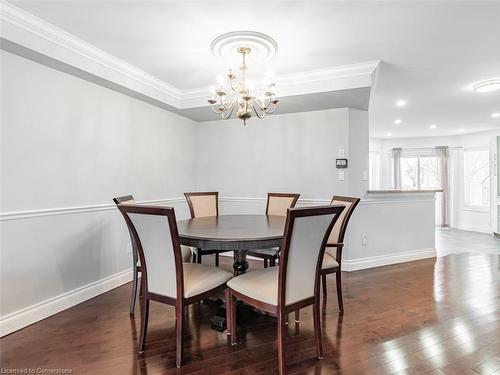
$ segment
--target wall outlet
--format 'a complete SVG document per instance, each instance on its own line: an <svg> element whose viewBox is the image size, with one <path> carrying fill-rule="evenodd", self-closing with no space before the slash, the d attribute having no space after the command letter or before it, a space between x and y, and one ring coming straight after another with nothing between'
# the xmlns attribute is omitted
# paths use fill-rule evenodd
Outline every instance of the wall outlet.
<svg viewBox="0 0 500 375"><path fill-rule="evenodd" d="M345 156L345 150L343 149L339 149L338 152L338 158L344 158Z"/></svg>
<svg viewBox="0 0 500 375"><path fill-rule="evenodd" d="M361 238L361 244L363 247L367 246L367 237L366 235L362 235Z"/></svg>
<svg viewBox="0 0 500 375"><path fill-rule="evenodd" d="M338 171L338 181L344 181L345 179L345 172L343 171Z"/></svg>
<svg viewBox="0 0 500 375"><path fill-rule="evenodd" d="M131 254L132 252L132 244L129 242L126 247L127 254Z"/></svg>

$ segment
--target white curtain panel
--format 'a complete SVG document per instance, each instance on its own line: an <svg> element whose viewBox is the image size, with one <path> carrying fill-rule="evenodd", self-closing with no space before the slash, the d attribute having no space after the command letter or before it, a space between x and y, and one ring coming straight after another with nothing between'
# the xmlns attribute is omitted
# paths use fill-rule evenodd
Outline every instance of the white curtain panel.
<svg viewBox="0 0 500 375"><path fill-rule="evenodd" d="M441 187L443 191L442 194L440 216L440 221L439 225L443 227L449 227L449 162L449 146L436 146L436 154L439 160Z"/></svg>
<svg viewBox="0 0 500 375"><path fill-rule="evenodd" d="M393 148L392 151L393 173L393 188L396 189L401 189L401 163L400 163L402 148Z"/></svg>

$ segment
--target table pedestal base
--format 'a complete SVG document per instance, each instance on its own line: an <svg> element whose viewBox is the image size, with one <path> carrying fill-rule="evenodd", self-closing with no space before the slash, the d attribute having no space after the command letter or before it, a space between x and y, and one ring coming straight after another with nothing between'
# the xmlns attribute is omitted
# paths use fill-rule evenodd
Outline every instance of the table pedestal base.
<svg viewBox="0 0 500 375"><path fill-rule="evenodd" d="M245 273L249 266L248 262L246 260L246 251L234 251L234 260L233 267L235 276L238 275Z"/></svg>

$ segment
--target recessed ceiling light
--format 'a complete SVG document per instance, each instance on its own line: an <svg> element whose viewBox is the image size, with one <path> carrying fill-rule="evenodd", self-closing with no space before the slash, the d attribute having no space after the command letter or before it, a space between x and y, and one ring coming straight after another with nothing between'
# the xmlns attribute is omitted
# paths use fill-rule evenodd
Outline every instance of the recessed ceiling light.
<svg viewBox="0 0 500 375"><path fill-rule="evenodd" d="M458 129L459 132L463 132L466 130L463 128Z"/></svg>
<svg viewBox="0 0 500 375"><path fill-rule="evenodd" d="M389 132L385 135L389 137L392 136L392 133Z"/></svg>
<svg viewBox="0 0 500 375"><path fill-rule="evenodd" d="M490 79L492 80L488 80L480 82L479 82L473 85L473 90L476 92L484 93L486 92L490 92L498 90L500 90L500 79Z"/></svg>
<svg viewBox="0 0 500 375"><path fill-rule="evenodd" d="M395 105L399 107L403 107L407 105L405 104L407 104L405 100L399 99L401 100L397 100L395 104Z"/></svg>
<svg viewBox="0 0 500 375"><path fill-rule="evenodd" d="M428 127L431 129L435 129L438 127L436 126L438 125L432 124Z"/></svg>
<svg viewBox="0 0 500 375"><path fill-rule="evenodd" d="M400 119L395 119L394 122L394 124L398 124L398 125L402 123L402 120Z"/></svg>
<svg viewBox="0 0 500 375"><path fill-rule="evenodd" d="M500 117L500 113L498 112L494 112L496 113L492 113L491 116L493 118L498 118Z"/></svg>

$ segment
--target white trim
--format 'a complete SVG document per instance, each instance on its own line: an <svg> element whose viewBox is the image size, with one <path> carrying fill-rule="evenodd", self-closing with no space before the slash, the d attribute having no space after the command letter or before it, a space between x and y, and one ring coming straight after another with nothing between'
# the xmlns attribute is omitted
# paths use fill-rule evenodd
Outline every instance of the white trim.
<svg viewBox="0 0 500 375"><path fill-rule="evenodd" d="M387 255L354 259L342 259L342 270L348 272L377 267L400 263L408 262L423 259L436 257L436 248L429 248L406 252L401 252L393 254Z"/></svg>
<svg viewBox="0 0 500 375"><path fill-rule="evenodd" d="M32 51L52 58L100 78L114 83L179 110L208 106L207 99L209 95L209 87L201 87L183 90L148 73L21 9L3 0L0 0L0 23L1 36L7 40L20 45ZM301 72L275 77L275 81L279 86L280 97L282 97L365 87L372 87L372 76L381 61L379 60L358 63Z"/></svg>
<svg viewBox="0 0 500 375"><path fill-rule="evenodd" d="M1 317L0 320L0 337L4 336L69 308L83 302L102 294L108 291L132 281L132 269L129 269L88 284L55 297L46 300Z"/></svg>
<svg viewBox="0 0 500 375"><path fill-rule="evenodd" d="M486 227L480 227L472 225L457 225L452 228L467 231L469 231L482 233L491 234L495 232L491 229Z"/></svg>
<svg viewBox="0 0 500 375"><path fill-rule="evenodd" d="M18 211L6 212L0 213L0 222L4 221L24 219L57 215L62 215L77 214L89 212L112 210L116 209L116 205L112 203L107 204L103 204L50 208L34 210ZM434 202L435 199L433 195L431 198L411 199L406 198L386 200L387 199L364 199L360 201L359 205L371 205L376 204L383 205L392 204L411 203ZM266 202L267 198L237 197L220 197L219 202L236 203L251 203L262 204ZM140 204L176 204L185 202L185 198L180 197L168 198L140 201L136 202ZM326 205L330 204L331 199L299 199L297 203L297 207L302 207L316 205Z"/></svg>
<svg viewBox="0 0 500 375"><path fill-rule="evenodd" d="M461 210L466 211L484 213L489 213L490 211L490 206L470 205L463 205L461 208Z"/></svg>
<svg viewBox="0 0 500 375"><path fill-rule="evenodd" d="M57 208L51 208L35 210L10 212L0 213L0 221L14 220L57 215L65 215L99 211L112 210L116 209L116 205L113 203L108 204L92 205ZM138 201L139 204L155 204L159 203L164 204L173 204L183 202L184 198L178 197L180 198L171 198L161 199L142 201Z"/></svg>
<svg viewBox="0 0 500 375"><path fill-rule="evenodd" d="M274 79L279 89L279 93L280 97L308 94L372 86L372 75L382 60L371 61L300 72L275 77ZM190 108L207 106L207 95L210 91L210 87L206 86L182 91L182 108ZM256 86L263 86L265 83L264 79L258 79L253 81Z"/></svg>

